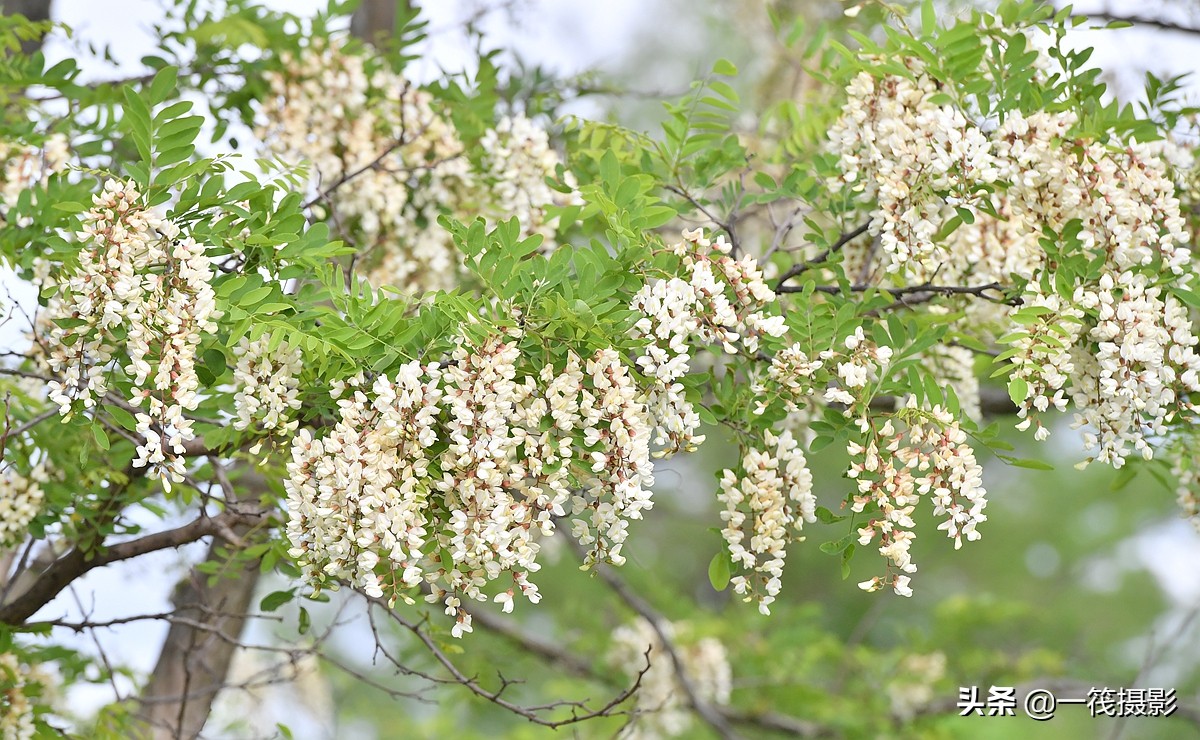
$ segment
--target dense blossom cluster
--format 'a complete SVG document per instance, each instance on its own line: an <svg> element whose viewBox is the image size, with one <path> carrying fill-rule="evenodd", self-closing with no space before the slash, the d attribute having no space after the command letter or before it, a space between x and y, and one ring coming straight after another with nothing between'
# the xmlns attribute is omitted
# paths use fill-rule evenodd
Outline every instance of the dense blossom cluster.
<svg viewBox="0 0 1200 740"><path fill-rule="evenodd" d="M1172 167L1190 165L1190 155L1168 141L1148 145L1090 138L1075 133L1080 120L1070 111L1007 112L1000 124L986 136L915 62L914 77L874 77L864 71L851 82L842 117L830 133L830 146L845 172L834 188L851 188L871 212L871 232L882 248L885 271L916 286L936 279L950 285L1014 285L1014 279L1029 282L1017 317L1010 307L975 301L966 314L975 327L994 326L1001 341L1012 346L1000 359L1011 359L1022 429L1036 423L1039 440L1049 433L1037 415L1052 407L1063 412L1070 401L1095 458L1119 467L1130 453L1153 456L1152 440L1161 437L1197 386L1196 341L1186 307L1160 283L1166 274L1186 284L1193 260ZM1062 266L1050 263L1039 241L1048 232L1060 235L1082 254L1099 255L1099 272L1063 280ZM938 352L933 372L954 386L966 412L974 413L978 402L965 396L978 388L967 355ZM985 204L1001 218L980 213L947 235L950 220Z"/></svg>
<svg viewBox="0 0 1200 740"><path fill-rule="evenodd" d="M562 369L547 365L535 376L518 377L516 337L497 334L476 346L460 339L447 365L408 363L394 377L356 378L336 390L340 418L330 434L321 439L302 429L294 440L288 480L289 538L310 582L316 587L345 578L374 597L405 598L402 592L424 582L431 586L430 601L443 601L459 635L471 629L470 615L462 608L462 599L485 600L484 587L508 572L512 584L492 598L510 612L517 591L535 604L541 597L528 576L538 569L539 537L554 533L557 517L572 517L572 535L588 549L587 564L603 559L620 565L629 522L651 507L650 425L631 374L614 351L604 350L585 361L572 355Z"/></svg>
<svg viewBox="0 0 1200 740"><path fill-rule="evenodd" d="M1086 337L1095 343L1094 349L1074 347L1077 376L1072 383L1072 400L1078 411L1076 425L1092 430L1085 433L1085 446L1097 449L1096 458L1120 468L1131 450L1150 460L1154 454L1148 438L1163 436L1180 408L1195 412L1193 404L1182 395L1200 392L1200 358L1195 349L1200 340L1194 335L1187 308L1171 295L1164 295L1161 288L1150 284L1141 273L1120 273L1117 282L1109 275L1102 276L1095 290L1079 290L1077 303L1097 316Z"/></svg>
<svg viewBox="0 0 1200 740"><path fill-rule="evenodd" d="M298 422L290 417L301 405L298 395L298 378L302 365L302 356L299 348L282 341L272 352L270 334L253 341L243 337L235 351L238 359L234 372L235 395L234 402L237 417L233 424L236 429L243 430L253 426L271 434L290 434L297 428Z"/></svg>
<svg viewBox="0 0 1200 740"><path fill-rule="evenodd" d="M961 547L963 536L969 541L980 539L977 524L985 522L986 492L982 485L982 471L962 429L953 415L936 405L930 410L918 410L915 399L910 399L908 406L897 415L907 428L898 429L890 417L877 429L871 421L861 420L859 426L866 438L864 445L852 440L846 447L852 461L846 475L859 486L850 509L860 514L870 509L868 522L858 530L859 544L865 546L879 539L879 553L889 560L888 574L859 584L864 590L873 591L889 585L900 595L911 596L910 575L917 570L909 553L914 536L912 515L921 496L932 498L934 515L947 517L938 527L954 539L956 549Z"/></svg>
<svg viewBox="0 0 1200 740"><path fill-rule="evenodd" d="M458 199L467 171L463 148L452 126L434 108L431 96L388 68L368 69L365 57L347 52L338 40L312 43L296 57L284 56L284 72L268 76L272 91L262 107L265 124L258 133L270 151L289 162L310 164L315 187L322 192L331 191L321 204L331 209L332 222L352 231L362 249L381 249L384 281L406 290L419 291L452 288L456 279L456 258L453 245L435 226L437 203Z"/></svg>
<svg viewBox="0 0 1200 740"><path fill-rule="evenodd" d="M642 675L636 698L635 718L624 727L619 737L629 740L640 740L683 735L692 727L693 715L685 692L681 687L676 667L653 626L643 618L614 630L609 661L630 676ZM681 626L663 622L660 626L672 644L698 700L717 706L728 704L732 688L732 671L725 648L719 640L709 637L684 642L676 638Z"/></svg>
<svg viewBox="0 0 1200 740"><path fill-rule="evenodd" d="M741 462L741 475L729 469L722 471L718 499L722 506L723 536L734 565L754 575L738 574L731 579L734 591L747 601L757 600L760 612L770 614L769 607L779 593L787 545L798 537L804 522L815 522L815 501L812 476L803 453L790 431L784 431L777 437L769 431L764 433L765 450L748 449Z"/></svg>
<svg viewBox="0 0 1200 740"><path fill-rule="evenodd" d="M495 219L519 216L523 237L537 233L549 239L558 227L549 207L580 202L570 172L563 175L564 194L548 187L546 177L556 178L560 160L545 131L523 116L505 117L481 137L478 167L474 166L450 119L438 110L435 98L389 68L369 68L366 59L335 41L315 42L297 56L284 56L282 72L270 75L271 95L263 105L264 123L259 132L269 151L292 163L309 162L321 206L328 209L331 223L364 252L374 252L368 261L372 283L391 285L416 294L455 287L460 279L460 259L450 234L436 223L442 213L468 222L480 215Z"/></svg>
<svg viewBox="0 0 1200 740"><path fill-rule="evenodd" d="M28 525L40 511L44 500L44 493L41 486L48 478L44 465L40 464L35 466L28 475L24 475L15 468L10 465L0 471L0 548L17 544L28 532Z"/></svg>
<svg viewBox="0 0 1200 740"><path fill-rule="evenodd" d="M0 737L4 740L31 740L36 734L34 697L41 692L45 679L44 674L23 664L18 656L10 652L0 653Z"/></svg>
<svg viewBox="0 0 1200 740"><path fill-rule="evenodd" d="M63 171L68 161L69 153L66 136L54 133L40 146L30 146L15 142L0 141L0 197L0 227L6 223L8 211L16 205L22 193L32 188L46 185L53 174Z"/></svg>
<svg viewBox="0 0 1200 740"><path fill-rule="evenodd" d="M1000 175L984 134L957 106L932 102L940 85L925 74L912 79L894 75L879 79L863 71L854 78L847 89L849 99L837 124L830 131L831 148L840 155L843 175L833 186L850 188L878 207L872 214L871 232L879 237L887 273L902 272L908 263L935 264L946 258L946 248L935 239L943 222L953 216L954 207L938 194L952 192L955 204L971 203L981 195L980 185L994 183Z"/></svg>
<svg viewBox="0 0 1200 740"><path fill-rule="evenodd" d="M177 226L146 209L134 184L109 179L84 218L77 270L60 278L47 313L55 325L49 335L49 366L61 379L50 383L50 398L67 414L76 402L93 409L109 391L113 363L119 366L121 349L128 360L123 369L133 388L127 402L136 408L136 431L142 438L134 463L167 480L182 480L184 444L195 437L187 412L198 407L200 383L195 366L197 350L204 336L215 332L218 317L212 285L213 269L205 247L181 235Z"/></svg>
<svg viewBox="0 0 1200 740"><path fill-rule="evenodd" d="M551 188L546 179L558 180L556 169L562 164L558 154L551 146L547 132L525 116L504 116L494 128L484 133L479 145L483 153L480 175L485 192L481 197L486 215L495 220L517 217L522 229L522 236L540 234L548 241L553 239L558 225L558 217L548 212L548 207L581 204L574 177L570 172L563 172L562 183L570 191L565 193Z"/></svg>
<svg viewBox="0 0 1200 740"><path fill-rule="evenodd" d="M683 276L651 280L634 296L631 307L644 315L634 325L633 338L649 340L637 363L642 372L654 382L648 401L656 420L655 443L667 445L667 451L695 448L704 438L695 434L700 420L678 381L688 371L694 345L720 345L729 355L738 352L738 343L749 354L757 351L762 336L778 337L787 332L784 316L767 314L766 308L775 300L775 293L767 286L756 262L750 255L735 260L722 236L712 243L700 229L683 232L683 239L671 248L682 260Z"/></svg>

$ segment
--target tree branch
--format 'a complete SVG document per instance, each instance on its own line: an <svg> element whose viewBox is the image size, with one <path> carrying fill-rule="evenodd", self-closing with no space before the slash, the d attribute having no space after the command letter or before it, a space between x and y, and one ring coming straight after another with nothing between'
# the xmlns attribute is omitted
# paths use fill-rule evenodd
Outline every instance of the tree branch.
<svg viewBox="0 0 1200 740"><path fill-rule="evenodd" d="M234 525L259 525L266 520L266 512L243 512L225 511L215 517L203 516L183 526L112 545L98 552L86 550L78 546L48 566L27 589L10 602L0 606L0 623L18 625L23 623L44 606L49 603L72 582L95 568L160 550L176 548L212 535L219 535Z"/></svg>
<svg viewBox="0 0 1200 740"><path fill-rule="evenodd" d="M947 296L952 295L968 295L992 302L1007 305L1020 305L1020 298L1009 298L1004 295L1004 287L995 281L984 285L970 286L941 285L926 283L919 285L888 288L875 285L857 284L847 286L831 285L818 285L812 288L816 292L835 295L847 292L858 293L873 291L885 292L907 304L907 297L916 297L918 301L937 295ZM781 293L798 293L806 290L807 286L789 286L785 285L776 289ZM988 294L996 291L1002 295L997 297Z"/></svg>
<svg viewBox="0 0 1200 740"><path fill-rule="evenodd" d="M1072 14L1071 18L1079 18L1088 21L1095 21L1111 23L1127 23L1137 26L1150 27L1172 32L1191 34L1200 34L1200 27L1188 26L1163 19L1136 14L1122 14L1103 11L1105 12L1078 13Z"/></svg>

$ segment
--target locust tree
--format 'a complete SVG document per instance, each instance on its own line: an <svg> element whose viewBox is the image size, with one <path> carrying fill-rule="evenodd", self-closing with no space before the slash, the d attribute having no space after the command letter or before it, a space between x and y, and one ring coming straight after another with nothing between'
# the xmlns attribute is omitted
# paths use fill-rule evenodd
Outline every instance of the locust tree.
<svg viewBox="0 0 1200 740"><path fill-rule="evenodd" d="M1111 103L1087 54L1063 43L1078 18L1040 3L1003 2L997 11L939 19L931 2L913 10L869 3L809 35L803 53L821 93L777 102L747 123L734 64L721 60L681 98L667 100L661 128L645 131L558 114L586 85L505 68L501 56L482 52L471 70L416 82L405 74L424 27L417 13L400 9L393 34L352 37L342 5L305 19L234 0L209 6L176 2L140 77L85 83L73 58L52 64L22 41L67 30L12 15L1 20L0 259L37 297L4 306L27 338L4 353L0 537L6 553L0 607L0 719L6 737L52 736L59 730L172 737L200 734L218 693L284 679L308 656L371 683L324 646L338 622L314 630L308 607L349 592L371 618L377 650L396 671L459 689L535 725L661 737L690 731L820 734L851 720L787 716L733 690L734 646L670 620L624 579L627 546L656 514L655 468L710 446L736 446L736 461L710 481L715 536L705 557L712 586L764 616L798 578L785 564L797 548L819 548L837 573L869 560L870 573L846 586L897 599L924 587L911 551L918 521L933 521L946 548L972 547L989 532L983 454L1020 467L1047 465L1011 455L1001 431L1014 425L1037 440L1078 428L1087 450L1080 464L1149 468L1177 487L1180 511L1199 524L1194 398L1200 392L1191 243L1197 193L1192 151L1176 139L1195 113L1175 100L1179 82L1150 78L1141 108ZM114 621L63 617L75 584L93 570L197 542L210 543L165 614L130 610ZM103 655L64 646L59 637L141 620L171 625L157 668L95 718L76 717L55 698L78 682L106 683L117 673ZM564 557L598 578L626 608L631 620L574 651L567 624L538 635L513 618L540 609L539 570ZM480 632L491 632L592 687L589 693L526 703L514 676L473 674L459 665ZM907 682L865 732L901 731L933 713L928 686L945 675L945 657L912 655L900 668ZM286 612L270 670L239 683L228 670L246 623ZM848 459L841 476L815 476L811 460L832 453ZM261 573L286 587L256 595Z"/></svg>

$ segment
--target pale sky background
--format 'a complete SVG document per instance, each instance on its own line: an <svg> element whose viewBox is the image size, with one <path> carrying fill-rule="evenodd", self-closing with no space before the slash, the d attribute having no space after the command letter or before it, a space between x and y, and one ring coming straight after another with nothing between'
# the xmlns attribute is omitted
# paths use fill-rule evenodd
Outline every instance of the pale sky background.
<svg viewBox="0 0 1200 740"><path fill-rule="evenodd" d="M628 55L648 38L655 38L665 58L671 56L673 41L687 34L688 26L668 14L681 5L643 0L606 0L600 3L574 0L524 0L517 25L504 13L488 16L482 25L496 45L518 47L528 60L569 74L603 66ZM1170 521L1148 530L1097 562L1093 582L1100 589L1116 569L1145 566L1154 574L1177 607L1156 627L1162 634L1200 598L1200 537L1183 521ZM162 5L152 0L55 0L56 19L72 25L78 38L111 45L121 69L88 69L91 76L103 78L137 74L139 57L154 51L151 25L162 18ZM1074 33L1077 44L1097 46L1092 62L1114 72L1112 79L1122 91L1137 89L1146 70L1162 76L1200 70L1200 37L1147 29ZM143 612L165 611L170 590L188 563L203 554L203 545L140 559L116 568L97 569L76 586L84 603L96 603L92 618L103 619L126 615L132 602ZM432 31L421 65L409 75L418 79L431 77L438 67L460 68L472 55L460 35L438 30L452 28L477 9L476 2L425 2ZM153 621L110 633L105 645L110 660L144 673L152 667L167 626ZM1200 24L1180 3L1114 2L1107 4L1081 4L1076 10L1103 8L1113 11L1165 17L1184 23ZM319 722L296 713L295 702L264 696L271 722L287 719L300 737L319 737L329 730ZM112 699L109 686L78 688L69 698L76 709L85 714ZM1052 544L1032 547L1025 560L1032 575L1058 558ZM264 4L303 14L325 5L314 0L270 0ZM68 593L41 612L42 617L57 617L75 611ZM23 329L16 321L0 327L0 347L13 347ZM1068 434L1053 437L1063 453L1078 456L1077 444ZM67 44L52 43L46 48L52 62L72 52ZM24 304L33 298L7 280L1 280ZM82 635L76 642L81 649L90 649L90 639ZM1096 525L1103 525L1104 513L1098 511ZM1140 646L1128 647L1136 656Z"/></svg>

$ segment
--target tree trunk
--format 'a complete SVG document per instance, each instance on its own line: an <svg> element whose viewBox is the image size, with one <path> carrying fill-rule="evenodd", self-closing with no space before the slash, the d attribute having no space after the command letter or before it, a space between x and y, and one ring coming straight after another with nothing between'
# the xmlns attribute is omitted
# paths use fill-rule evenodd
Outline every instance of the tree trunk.
<svg viewBox="0 0 1200 740"><path fill-rule="evenodd" d="M350 29L352 34L363 40L374 42L390 37L395 29L398 4L406 0L364 0L352 16Z"/></svg>
<svg viewBox="0 0 1200 740"><path fill-rule="evenodd" d="M246 563L235 572L222 574L209 586L209 576L193 568L188 578L177 587L174 597L174 617L153 673L142 692L137 717L146 726L144 737L158 740L197 737L206 723L217 695L226 684L230 665L239 646L242 630L248 618L260 573L258 558ZM206 562L226 563L220 552L231 545L215 538L208 551ZM258 529L258 537L246 544L266 539L268 532Z"/></svg>
<svg viewBox="0 0 1200 740"><path fill-rule="evenodd" d="M51 16L51 10L52 0L0 0L0 11L5 15L20 14L32 21L40 22L49 20ZM41 48L44 39L40 36L22 42L22 52L26 54L32 54Z"/></svg>
<svg viewBox="0 0 1200 740"><path fill-rule="evenodd" d="M207 721L219 692L228 685L230 667L241 642L242 632L249 618L260 575L260 558L252 558L232 572L221 572L210 585L210 575L201 571L202 564L192 568L187 578L177 586L173 599L173 618L154 670L142 691L136 715L141 725L138 737L156 740L190 740L199 736ZM267 513L271 510L269 487L256 469L247 469L236 483L231 483L224 470L218 468L217 478L227 492L230 504ZM226 538L214 537L204 562L227 566L228 550L268 542L272 535L271 527L243 525L233 527ZM226 539L240 540L237 546ZM239 496L232 495L236 485Z"/></svg>

